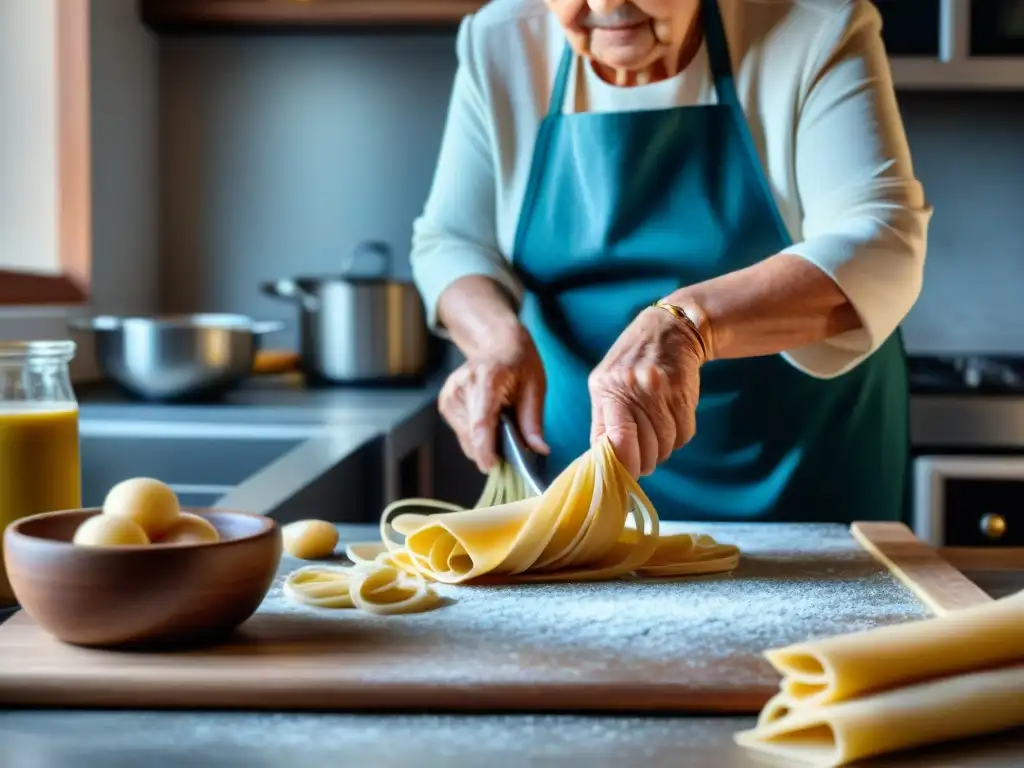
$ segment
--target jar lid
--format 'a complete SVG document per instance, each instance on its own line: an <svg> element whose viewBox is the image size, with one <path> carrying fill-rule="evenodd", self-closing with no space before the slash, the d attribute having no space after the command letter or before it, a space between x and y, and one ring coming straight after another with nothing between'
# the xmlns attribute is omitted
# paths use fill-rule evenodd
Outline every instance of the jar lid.
<svg viewBox="0 0 1024 768"><path fill-rule="evenodd" d="M48 359L69 361L75 355L76 343L71 340L36 340L34 341L0 341L0 360L29 360Z"/></svg>

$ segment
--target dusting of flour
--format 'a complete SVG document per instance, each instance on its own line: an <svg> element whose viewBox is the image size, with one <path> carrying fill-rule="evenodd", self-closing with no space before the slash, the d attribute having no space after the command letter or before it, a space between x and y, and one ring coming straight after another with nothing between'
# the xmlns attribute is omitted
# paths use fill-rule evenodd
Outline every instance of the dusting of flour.
<svg viewBox="0 0 1024 768"><path fill-rule="evenodd" d="M593 680L666 683L699 678L701 669L729 668L731 685L766 684L774 678L759 654L768 648L927 617L928 612L909 591L855 543L844 526L780 524L664 524L667 533L680 530L704 532L742 549L741 565L733 574L679 580L475 587L434 585L448 603L437 610L409 616L378 617L354 610L342 611L296 606L283 596L281 586L285 574L304 563L285 557L278 578L259 612L276 615L279 624L295 621L295 631L329 627L339 655L354 663L365 648L371 657L390 656L391 663L354 664L348 679L449 684L476 682L539 682Z"/></svg>

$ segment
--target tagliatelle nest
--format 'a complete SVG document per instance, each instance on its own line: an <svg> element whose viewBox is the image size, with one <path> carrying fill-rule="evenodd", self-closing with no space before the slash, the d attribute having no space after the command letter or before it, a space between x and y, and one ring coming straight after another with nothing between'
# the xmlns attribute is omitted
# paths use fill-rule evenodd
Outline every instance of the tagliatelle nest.
<svg viewBox="0 0 1024 768"><path fill-rule="evenodd" d="M541 496L525 498L525 487L506 464L492 472L477 507L469 510L431 499L408 499L391 504L381 515L381 541L351 544L346 551L354 566L311 566L295 571L285 582L286 593L298 602L325 607L357 607L375 613L399 613L423 610L439 602L430 582L457 584L511 582L597 581L628 577L677 577L727 572L738 566L739 550L702 534L659 535L659 519L649 499L616 457L607 437L573 462Z"/></svg>

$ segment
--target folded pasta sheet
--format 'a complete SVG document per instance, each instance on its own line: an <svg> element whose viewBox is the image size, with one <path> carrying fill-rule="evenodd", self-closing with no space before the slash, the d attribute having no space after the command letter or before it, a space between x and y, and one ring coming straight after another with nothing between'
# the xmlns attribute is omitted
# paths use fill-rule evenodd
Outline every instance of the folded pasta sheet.
<svg viewBox="0 0 1024 768"><path fill-rule="evenodd" d="M779 692L762 711L755 729L737 734L736 741L743 746L813 766L840 766L868 756L951 739L994 732L1024 724L1024 592L985 605L969 608L943 617L846 635L769 651L765 655L783 677Z"/></svg>
<svg viewBox="0 0 1024 768"><path fill-rule="evenodd" d="M1024 665L961 675L918 684L857 699L821 706L812 705L788 710L777 701L773 704L776 716L753 730L737 734L736 741L742 746L785 759L788 766L802 764L819 768L831 768L885 753L954 739L991 733L1024 725Z"/></svg>

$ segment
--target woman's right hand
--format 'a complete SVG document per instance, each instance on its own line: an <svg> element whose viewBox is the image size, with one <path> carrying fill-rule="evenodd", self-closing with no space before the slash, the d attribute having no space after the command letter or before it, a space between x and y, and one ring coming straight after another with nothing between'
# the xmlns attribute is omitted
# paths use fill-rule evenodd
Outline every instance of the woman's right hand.
<svg viewBox="0 0 1024 768"><path fill-rule="evenodd" d="M478 351L449 376L439 395L439 411L456 434L463 452L486 474L498 463L497 449L499 414L507 408L514 408L522 435L530 448L538 453L546 454L550 451L543 439L543 408L546 386L544 370L534 343L524 327L519 326L511 339L494 340L487 351Z"/></svg>

